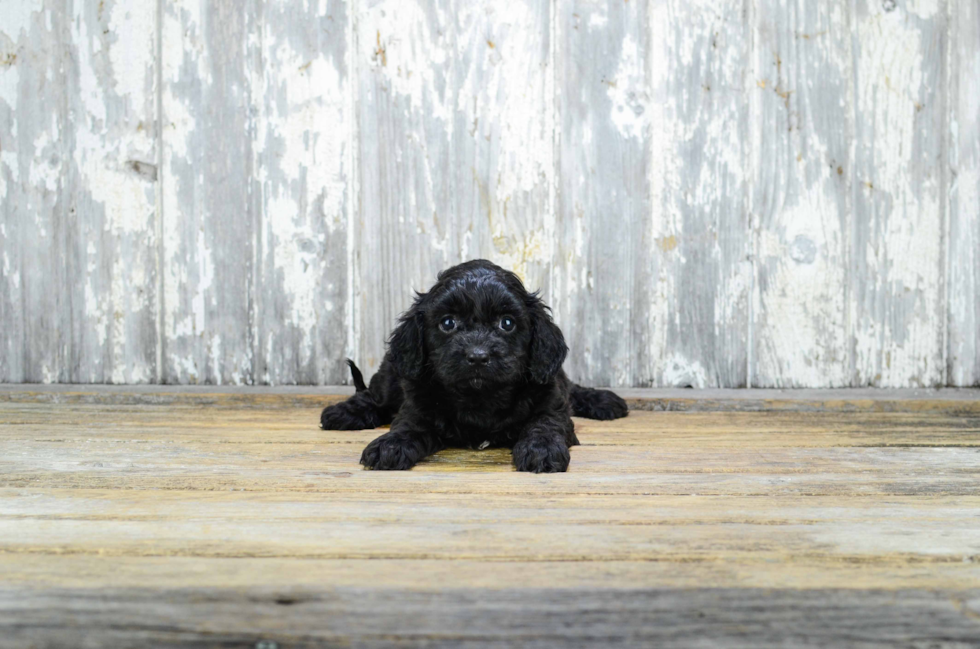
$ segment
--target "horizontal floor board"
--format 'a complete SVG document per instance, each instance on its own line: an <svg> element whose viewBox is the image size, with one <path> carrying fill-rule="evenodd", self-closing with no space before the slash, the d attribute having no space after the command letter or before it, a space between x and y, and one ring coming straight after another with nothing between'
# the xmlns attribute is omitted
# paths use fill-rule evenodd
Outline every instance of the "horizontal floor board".
<svg viewBox="0 0 980 649"><path fill-rule="evenodd" d="M980 445L980 417L962 415L891 413L880 414L868 413L676 413L634 412L624 419L608 422L576 419L576 431L583 444L630 445L709 444L727 446L791 444L795 446L832 445L906 444L937 445L949 444ZM14 408L4 405L0 407L0 423L7 439L54 440L107 438L112 439L194 439L203 443L283 442L327 444L369 440L384 431L323 431L318 428L316 409L279 415L274 411L224 413L215 411L180 408L146 410L138 407L124 410L84 407L54 413Z"/></svg>
<svg viewBox="0 0 980 649"><path fill-rule="evenodd" d="M460 471L378 473L356 470L312 470L301 473L271 470L255 476L243 476L233 471L202 473L175 468L163 475L129 474L101 475L94 471L84 474L60 472L20 472L0 475L0 487L48 487L90 489L221 491L308 492L336 498L341 494L376 493L405 493L482 494L489 497L501 494L522 494L532 497L559 494L587 494L597 496L621 494L656 495L713 495L781 497L803 495L832 495L844 498L877 497L897 495L968 496L980 493L980 481L975 475L891 475L887 476L831 473L794 475L705 473L628 475L569 473L559 478L526 475L504 471L470 471L467 481L460 483Z"/></svg>
<svg viewBox="0 0 980 649"><path fill-rule="evenodd" d="M883 562L980 560L980 501L976 498L900 498L848 507L830 496L767 504L751 498L616 497L593 503L584 498L553 498L543 502L515 498L486 502L472 496L361 498L347 498L342 502L272 499L234 492L198 499L194 493L157 495L103 492L85 499L70 492L37 492L19 497L5 495L0 503L0 551L11 553L69 553L148 556L280 557L315 558L416 558L578 561L645 560L735 560L744 555L770 555L774 561L787 561L787 556L813 556Z"/></svg>
<svg viewBox="0 0 980 649"><path fill-rule="evenodd" d="M89 646L253 646L265 639L287 646L544 646L559 637L563 645L748 646L890 646L924 637L934 646L969 647L980 634L980 409L969 398L893 406L888 400L839 397L832 407L810 397L795 404L683 406L683 395L672 395L662 410L636 411L614 422L575 421L580 439L567 474L533 475L514 472L508 449L444 450L408 472L366 472L357 464L362 447L382 431L319 431L318 408L330 395L209 393L153 392L96 391L97 399L53 391L18 402L0 388L0 631L6 644Z"/></svg>
<svg viewBox="0 0 980 649"><path fill-rule="evenodd" d="M201 488L206 487L209 478L238 474L245 480L275 477L294 482L314 476L365 471L358 462L365 441L339 445L250 444L214 445L185 442L148 441L140 443L112 440L66 443L35 443L14 439L5 443L6 456L0 461L0 481L41 471L109 479L115 474L121 478L201 475ZM572 463L567 476L550 481L566 483L581 475L620 477L627 472L634 477L649 474L723 474L786 475L832 473L841 474L876 474L882 477L910 475L922 476L971 475L980 478L980 449L971 447L901 445L894 447L834 447L698 448L669 446L663 448L600 446L582 446L571 449ZM511 450L502 448L484 450L448 449L431 456L401 476L465 471L478 473L514 471ZM369 481L401 480L397 477L373 474Z"/></svg>
<svg viewBox="0 0 980 649"><path fill-rule="evenodd" d="M7 641L86 646L90 637L97 637L99 646L254 646L263 641L283 646L342 646L507 647L594 646L721 647L851 646L868 647L920 646L915 640L924 638L928 647L976 647L980 590L960 591L822 589L816 590L695 588L682 590L665 588L569 591L531 583L521 589L444 589L433 591L377 589L370 586L286 593L265 589L260 592L213 589L160 590L141 588L87 590L0 590L0 625Z"/></svg>
<svg viewBox="0 0 980 649"><path fill-rule="evenodd" d="M542 584L561 589L698 588L759 588L888 590L910 588L959 591L975 589L980 581L980 561L872 561L825 556L797 556L790 562L773 561L771 556L743 556L736 560L588 561L515 561L411 559L304 559L273 557L111 556L87 554L0 553L0 586L44 589L131 588L151 587L166 590L185 588L230 588L245 592L308 592L337 587L364 587L424 590L437 590L448 587L500 589L520 589Z"/></svg>

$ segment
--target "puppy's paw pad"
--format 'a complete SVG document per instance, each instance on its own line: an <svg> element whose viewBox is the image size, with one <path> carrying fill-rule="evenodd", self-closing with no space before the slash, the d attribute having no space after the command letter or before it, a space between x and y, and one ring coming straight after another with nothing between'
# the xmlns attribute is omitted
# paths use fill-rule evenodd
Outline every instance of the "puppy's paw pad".
<svg viewBox="0 0 980 649"><path fill-rule="evenodd" d="M530 437L521 440L514 446L513 453L514 464L518 471L537 473L543 473L566 472L571 458L568 447L564 440L553 438Z"/></svg>
<svg viewBox="0 0 980 649"><path fill-rule="evenodd" d="M394 436L389 433L374 440L364 449L360 461L366 468L376 470L407 470L412 468L417 462L414 446L408 441L398 436Z"/></svg>

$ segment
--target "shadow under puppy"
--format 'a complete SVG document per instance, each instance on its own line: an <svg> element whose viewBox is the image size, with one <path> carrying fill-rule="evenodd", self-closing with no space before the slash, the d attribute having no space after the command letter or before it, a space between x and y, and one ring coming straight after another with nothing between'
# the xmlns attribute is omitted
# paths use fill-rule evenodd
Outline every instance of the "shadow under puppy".
<svg viewBox="0 0 980 649"><path fill-rule="evenodd" d="M570 460L569 447L578 444L571 415L604 420L626 417L629 408L621 398L610 391L584 388L571 382L561 369L568 350L562 334L536 293L528 293L517 276L485 260L473 260L443 271L430 291L419 294L390 337L386 356L367 388L354 362L348 360L357 390L347 401L325 408L321 416L321 428L339 430L369 429L391 422L391 430L370 443L363 452L360 463L371 469L408 470L423 458L447 447L485 448L489 446L512 447L516 469L538 473L566 471Z"/></svg>

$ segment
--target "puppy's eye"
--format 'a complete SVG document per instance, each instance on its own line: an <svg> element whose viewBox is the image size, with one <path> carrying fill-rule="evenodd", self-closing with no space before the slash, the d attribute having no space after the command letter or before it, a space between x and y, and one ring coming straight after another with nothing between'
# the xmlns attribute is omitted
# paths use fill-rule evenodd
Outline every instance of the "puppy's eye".
<svg viewBox="0 0 980 649"><path fill-rule="evenodd" d="M440 329L445 332L449 332L453 331L456 327L456 322L452 316L445 316L440 322Z"/></svg>
<svg viewBox="0 0 980 649"><path fill-rule="evenodd" d="M508 316L504 316L500 321L499 325L502 330L506 332L512 332L516 326L516 321L512 317Z"/></svg>

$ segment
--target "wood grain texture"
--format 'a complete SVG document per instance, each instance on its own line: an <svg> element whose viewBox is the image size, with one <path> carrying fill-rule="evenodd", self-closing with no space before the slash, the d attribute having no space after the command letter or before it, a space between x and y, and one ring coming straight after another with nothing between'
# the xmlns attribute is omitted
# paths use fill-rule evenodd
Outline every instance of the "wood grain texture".
<svg viewBox="0 0 980 649"><path fill-rule="evenodd" d="M141 383L155 380L157 324L156 187L157 176L156 93L156 7L148 3L136 5L125 2L101 3L88 2L69 5L72 9L67 88L69 121L63 137L72 147L65 223L68 302L59 310L69 318L71 342L69 381L85 383Z"/></svg>
<svg viewBox="0 0 980 649"><path fill-rule="evenodd" d="M470 648L475 647L622 647L651 646L681 648L703 643L715 647L814 647L837 646L879 647L916 646L921 638L937 649L977 647L975 618L980 598L976 591L857 591L846 588L809 591L765 588L746 590L704 588L680 592L662 589L567 591L549 588L478 591L465 589L437 592L356 587L334 589L328 594L267 590L260 594L210 588L159 593L137 588L95 591L47 590L25 596L16 591L0 593L0 602L8 613L0 621L16 644L38 642L50 645L117 647L139 645L195 647L321 646ZM71 615L80 621L68 629L58 622ZM117 620L141 620L122 627Z"/></svg>
<svg viewBox="0 0 980 649"><path fill-rule="evenodd" d="M411 305L412 290L425 291L434 281L439 271L466 259L486 257L518 273L531 290L550 289L552 148L549 59L549 3L543 0L520 2L437 3L425 2L374 3L357 16L360 210L355 235L355 331L357 358L369 372L377 368L384 354L384 344L399 314Z"/></svg>
<svg viewBox="0 0 980 649"><path fill-rule="evenodd" d="M368 374L380 367L385 343L399 316L412 303L412 290L424 291L434 282L438 272L458 262L456 222L453 213L455 191L452 161L452 142L455 107L453 67L456 62L452 5L447 1L401 0L363 4L358 14L356 43L359 183L359 208L354 236L354 271L359 280L354 289L354 357Z"/></svg>
<svg viewBox="0 0 980 649"><path fill-rule="evenodd" d="M530 291L540 290L547 301L551 294L551 267L554 243L554 85L551 3L547 0L524 0L517 2L456 2L452 8L455 56L451 81L454 89L452 135L453 202L450 217L458 223L454 246L460 260L487 258L517 273Z"/></svg>
<svg viewBox="0 0 980 649"><path fill-rule="evenodd" d="M876 566L862 561L830 562L801 558L774 571L764 569L769 560L731 565L710 561L666 562L609 561L597 562L577 561L569 571L567 562L527 561L336 559L306 559L299 561L273 557L181 557L120 556L102 557L84 554L3 554L0 559L8 587L30 582L47 589L68 588L81 600L81 589L96 589L104 594L111 588L131 590L152 583L158 598L170 590L218 590L223 587L262 601L277 599L310 600L326 583L338 588L361 588L371 584L380 591L424 591L434 595L448 587L485 590L509 587L516 597L530 572L548 586L572 595L576 590L611 591L653 587L668 589L680 595L685 590L709 584L741 589L745 594L767 588L791 589L803 594L804 589L852 589L857 578L870 588L892 595L901 589L925 588L967 591L974 587L978 569L972 564L935 562L924 572L921 565L888 563Z"/></svg>
<svg viewBox="0 0 980 649"><path fill-rule="evenodd" d="M267 407L261 399L239 404L91 405L8 400L0 404L0 628L6 645L75 646L254 646L262 640L291 646L340 645L373 646L686 646L710 637L712 646L978 646L980 536L975 525L980 479L975 459L980 443L980 408L954 409L881 413L868 408L853 412L637 412L614 422L575 421L582 445L572 449L571 472L554 476L516 473L504 449L443 451L408 472L365 472L356 463L361 449L378 431L318 431L316 407Z"/></svg>
<svg viewBox="0 0 980 649"><path fill-rule="evenodd" d="M467 258L486 257L514 270L550 303L572 346L567 369L574 379L597 385L703 387L964 386L980 384L980 161L977 11L967 0L642 2L600 4L575 0L461 0L248 2L9 0L0 36L0 381L109 383L328 384L349 381L342 359L351 355L370 373L377 368L396 317L440 270Z"/></svg>
<svg viewBox="0 0 980 649"><path fill-rule="evenodd" d="M556 73L560 121L558 219L552 300L556 321L562 328L571 351L565 366L573 380L601 386L630 384L633 380L632 311L634 250L643 250L651 242L646 233L650 210L648 171L650 127L647 109L652 98L649 77L647 16L645 3L595 3L570 0L557 3L556 22L558 66Z"/></svg>
<svg viewBox="0 0 980 649"><path fill-rule="evenodd" d="M173 0L164 3L162 14L162 80L163 165L161 187L163 207L163 293L162 380L167 383L252 383L254 354L251 322L254 314L252 276L256 218L250 196L253 149L251 133L252 83L249 52L250 21L256 19L253 3L212 3L199 0Z"/></svg>
<svg viewBox="0 0 980 649"><path fill-rule="evenodd" d="M350 91L348 28L348 4L340 0L324 3L262 2L253 37L261 42L253 78L257 117L254 121L253 197L258 225L255 246L254 306L254 382L260 384L337 384L348 380L345 364L348 321L348 216L352 198L351 183L352 116L347 98Z"/></svg>
<svg viewBox="0 0 980 649"><path fill-rule="evenodd" d="M968 0L950 0L948 5L950 37L948 65L948 116L950 183L947 210L949 233L947 254L949 327L948 348L948 381L950 385L963 386L980 385L980 80L975 70L980 69L980 6Z"/></svg>
<svg viewBox="0 0 980 649"><path fill-rule="evenodd" d="M947 45L947 22L943 2L902 1L885 3L862 0L856 3L852 30L855 67L855 133L850 281L853 384L885 387L903 385L933 386L944 383L945 359L944 212L947 189L943 162L944 124L946 105L944 65Z"/></svg>
<svg viewBox="0 0 980 649"><path fill-rule="evenodd" d="M70 129L66 112L68 72L62 62L70 20L63 2L17 3L0 26L0 45L3 49L0 71L0 199L2 254L2 280L0 284L0 312L4 321L0 329L0 375L6 381L58 382L70 380L70 331L63 306L68 300L67 281L65 215L68 209L68 188L72 151L69 142L60 136Z"/></svg>
<svg viewBox="0 0 980 649"><path fill-rule="evenodd" d="M752 213L756 220L755 249L757 272L754 300L752 385L795 387L851 385L848 315L848 235L852 221L851 192L853 125L853 70L849 12L843 3L776 2L760 1L755 10L754 78L748 81L754 109L752 186Z"/></svg>
<svg viewBox="0 0 980 649"><path fill-rule="evenodd" d="M6 112L6 132L1 134L4 218L2 227L3 275L0 322L4 323L0 380L124 383L154 381L156 329L155 185L156 181L155 91L156 15L153 5L130 6L126 2L73 3L22 3L3 24L2 103Z"/></svg>
<svg viewBox="0 0 980 649"><path fill-rule="evenodd" d="M647 265L651 253L657 261L656 283L646 289L652 315L647 324L653 363L652 384L679 387L746 387L750 328L749 307L752 279L751 244L746 165L748 161L749 104L746 85L751 55L751 30L743 1L719 2L660 2L653 4L651 20L656 117L652 144L653 230L645 244Z"/></svg>

